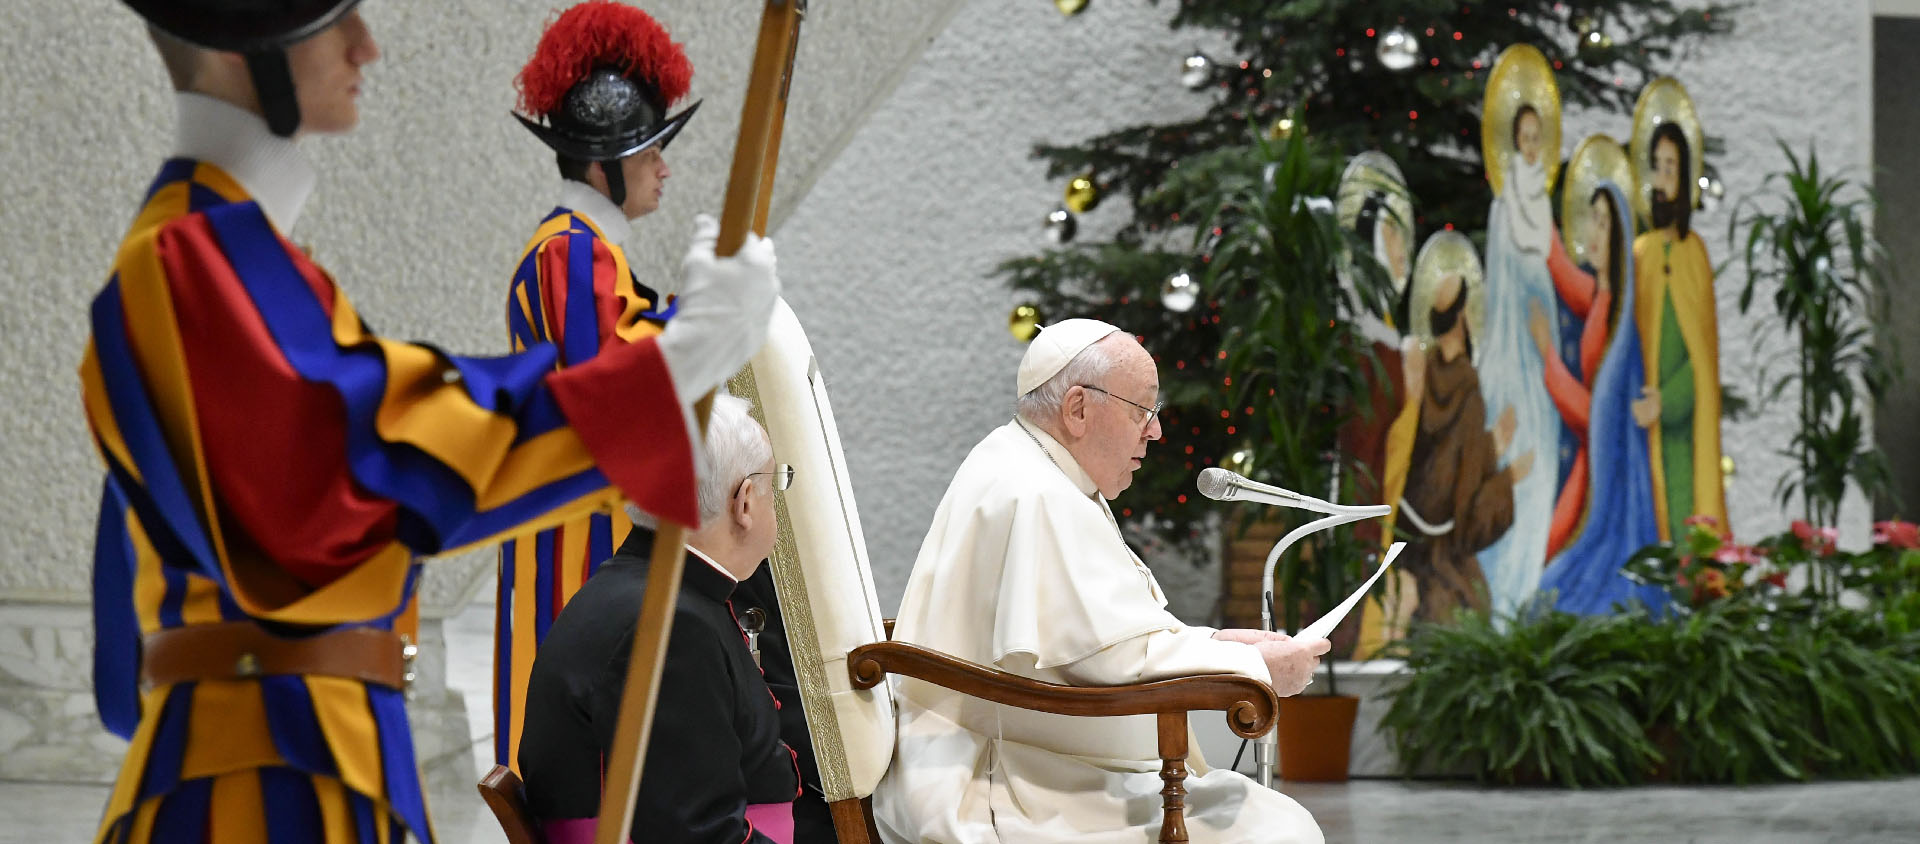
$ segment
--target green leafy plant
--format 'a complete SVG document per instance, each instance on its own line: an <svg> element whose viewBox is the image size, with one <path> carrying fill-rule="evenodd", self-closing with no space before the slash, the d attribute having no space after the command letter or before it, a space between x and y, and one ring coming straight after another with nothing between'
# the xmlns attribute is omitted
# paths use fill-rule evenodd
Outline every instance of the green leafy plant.
<svg viewBox="0 0 1920 844"><path fill-rule="evenodd" d="M1661 756L1640 725L1641 700L1659 667L1636 657L1647 652L1657 628L1638 615L1578 616L1552 612L1514 620L1502 630L1483 614L1467 612L1448 625L1420 625L1411 636L1388 647L1391 654L1405 659L1412 676L1396 692L1381 725L1389 733L1407 771L1428 770L1440 764L1466 765L1477 780L1507 784L1624 785L1640 781Z"/></svg>
<svg viewBox="0 0 1920 844"><path fill-rule="evenodd" d="M1849 479L1870 496L1892 496L1889 467L1865 430L1865 409L1857 400L1861 387L1876 401L1896 374L1894 358L1886 354L1876 336L1890 339L1875 322L1883 312L1888 269L1887 253L1868 227L1878 204L1868 188L1821 171L1816 149L1809 148L1804 161L1782 142L1789 169L1769 175L1758 193L1742 200L1729 222L1729 239L1745 243L1742 256L1746 277L1738 305L1746 313L1759 290L1771 289L1773 310L1767 319L1798 341L1779 349L1773 331L1755 330L1755 350L1767 365L1787 364L1766 386L1762 401L1770 403L1797 391L1799 427L1783 453L1795 460L1794 468L1780 477L1774 491L1783 509L1799 494L1805 521L1833 525Z"/></svg>
<svg viewBox="0 0 1920 844"><path fill-rule="evenodd" d="M1799 670L1782 651L1781 636L1756 634L1753 614L1733 605L1714 605L1711 610L1691 614L1667 624L1650 625L1643 658L1660 668L1649 679L1641 720L1659 741L1666 759L1662 778L1674 781L1744 783L1808 778L1814 764L1830 762L1835 754L1816 740L1806 718L1807 699L1797 696Z"/></svg>
<svg viewBox="0 0 1920 844"><path fill-rule="evenodd" d="M1396 690L1383 723L1409 773L1460 764L1482 782L1626 785L1649 781L1736 784L1920 773L1920 721L1912 704L1920 695L1920 634L1894 628L1877 609L1845 609L1789 594L1772 600L1713 599L1687 612L1652 618L1641 612L1584 617L1552 612L1522 614L1502 631L1477 614L1454 626L1422 626L1395 647L1414 674Z"/></svg>

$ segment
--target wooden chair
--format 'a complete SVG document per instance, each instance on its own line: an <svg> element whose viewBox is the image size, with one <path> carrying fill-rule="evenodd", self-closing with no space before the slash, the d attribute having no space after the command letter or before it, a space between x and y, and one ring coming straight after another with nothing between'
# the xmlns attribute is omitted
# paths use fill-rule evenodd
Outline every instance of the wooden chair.
<svg viewBox="0 0 1920 844"><path fill-rule="evenodd" d="M1188 712L1224 709L1230 730L1246 739L1260 737L1273 727L1279 698L1266 683L1237 675L1204 675L1114 687L1075 687L1041 682L909 644L889 641L860 646L849 655L849 674L855 688L870 689L880 684L888 674L911 677L987 701L1052 714L1088 717L1156 715L1158 751L1163 761L1163 819L1159 840L1163 844L1189 841L1183 816L1189 739ZM853 810L851 806L844 810L835 807L836 829L842 844L869 844L864 834L850 837L848 828L839 824L840 812ZM872 828L870 803L861 802L866 827Z"/></svg>
<svg viewBox="0 0 1920 844"><path fill-rule="evenodd" d="M496 765L478 782L478 790L502 827L509 844L546 844L540 828L527 809L521 781L513 771L504 766Z"/></svg>
<svg viewBox="0 0 1920 844"><path fill-rule="evenodd" d="M1259 681L1233 675L1207 675L1118 687L1088 688L1043 683L909 644L890 641L892 624L881 615L843 453L822 377L800 324L783 302L777 307L767 344L731 386L732 393L752 399L773 443L776 460L797 467L792 487L775 500L781 523L770 561L825 794L841 844L867 844L878 840L869 798L891 763L895 737L894 706L887 674L911 677L995 703L1055 714L1090 717L1156 715L1164 784L1161 842L1187 842L1184 814L1189 711L1224 710L1234 733L1252 739L1272 728L1279 703L1273 690Z"/></svg>

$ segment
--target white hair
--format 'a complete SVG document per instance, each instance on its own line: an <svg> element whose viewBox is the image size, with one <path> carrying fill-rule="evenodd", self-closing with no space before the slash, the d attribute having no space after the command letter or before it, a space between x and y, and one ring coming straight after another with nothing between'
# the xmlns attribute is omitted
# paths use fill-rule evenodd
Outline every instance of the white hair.
<svg viewBox="0 0 1920 844"><path fill-rule="evenodd" d="M772 446L762 426L750 416L750 402L723 392L715 393L703 446L702 471L697 481L697 498L700 520L704 526L725 515L732 493L746 477L772 458ZM651 529L657 528L657 518L628 502L626 512L637 525Z"/></svg>
<svg viewBox="0 0 1920 844"><path fill-rule="evenodd" d="M1085 347L1059 371L1039 386L1017 399L1016 408L1018 415L1032 423L1050 427L1055 424L1061 411L1065 395L1074 385L1098 385L1113 368L1118 358L1117 344L1108 344L1109 339L1126 335L1115 332Z"/></svg>

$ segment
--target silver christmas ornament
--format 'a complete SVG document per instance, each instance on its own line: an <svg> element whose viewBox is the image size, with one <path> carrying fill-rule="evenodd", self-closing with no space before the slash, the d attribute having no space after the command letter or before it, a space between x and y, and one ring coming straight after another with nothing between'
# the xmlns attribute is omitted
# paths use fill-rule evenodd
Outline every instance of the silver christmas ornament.
<svg viewBox="0 0 1920 844"><path fill-rule="evenodd" d="M1072 241L1077 231L1077 221L1072 212L1063 205L1057 207L1046 216L1045 229L1048 238L1055 243L1062 244Z"/></svg>
<svg viewBox="0 0 1920 844"><path fill-rule="evenodd" d="M1725 189L1717 174L1716 169L1709 165L1703 168L1703 172L1698 181L1698 206L1700 210L1710 213L1716 209L1724 197Z"/></svg>
<svg viewBox="0 0 1920 844"><path fill-rule="evenodd" d="M1420 49L1418 41L1412 33L1403 27L1397 26L1380 36L1377 51L1377 57L1384 67L1393 71L1405 71L1420 62Z"/></svg>
<svg viewBox="0 0 1920 844"><path fill-rule="evenodd" d="M1205 55L1197 51L1183 59L1180 80L1185 87L1191 90L1198 90L1207 86L1211 79L1214 62Z"/></svg>
<svg viewBox="0 0 1920 844"><path fill-rule="evenodd" d="M1171 275L1164 281L1161 293L1162 304L1169 310L1179 313L1187 312L1196 304L1198 295L1197 284L1186 271L1182 270Z"/></svg>

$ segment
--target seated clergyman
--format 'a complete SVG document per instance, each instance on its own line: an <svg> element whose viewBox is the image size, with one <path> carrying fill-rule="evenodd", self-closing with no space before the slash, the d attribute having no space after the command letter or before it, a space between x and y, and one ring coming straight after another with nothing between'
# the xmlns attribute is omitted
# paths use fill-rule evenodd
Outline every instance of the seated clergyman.
<svg viewBox="0 0 1920 844"><path fill-rule="evenodd" d="M1272 633L1190 627L1171 615L1152 573L1128 547L1106 502L1127 489L1149 443L1160 438L1157 373L1152 358L1131 335L1103 322L1075 318L1045 329L1034 339L1017 372L1017 418L987 435L970 453L952 480L920 550L898 615L895 638L1042 681L1076 685L1121 685L1196 674L1233 673L1269 682L1280 695L1295 695L1307 685L1327 642L1300 643ZM894 761L873 798L877 825L888 842L1148 842L1159 830L1162 786L1154 717L1076 718L1001 706L903 677L897 684L898 730ZM1210 770L1195 757L1187 782L1187 828L1193 842L1321 842L1323 837L1310 815L1291 799L1232 771Z"/></svg>
<svg viewBox="0 0 1920 844"><path fill-rule="evenodd" d="M788 842L792 835L791 805L800 785L795 754L782 739L779 706L758 668L730 601L739 582L751 576L770 552L776 537L774 492L791 482L791 469L775 466L770 441L741 399L718 394L712 408L698 488L701 527L689 535L678 597L631 834L633 841L722 842ZM531 672L519 759L529 807L553 844L590 840L602 790L603 759L610 758L636 621L649 575L653 520L631 510L637 524L615 555L599 568L559 614L539 648Z"/></svg>

